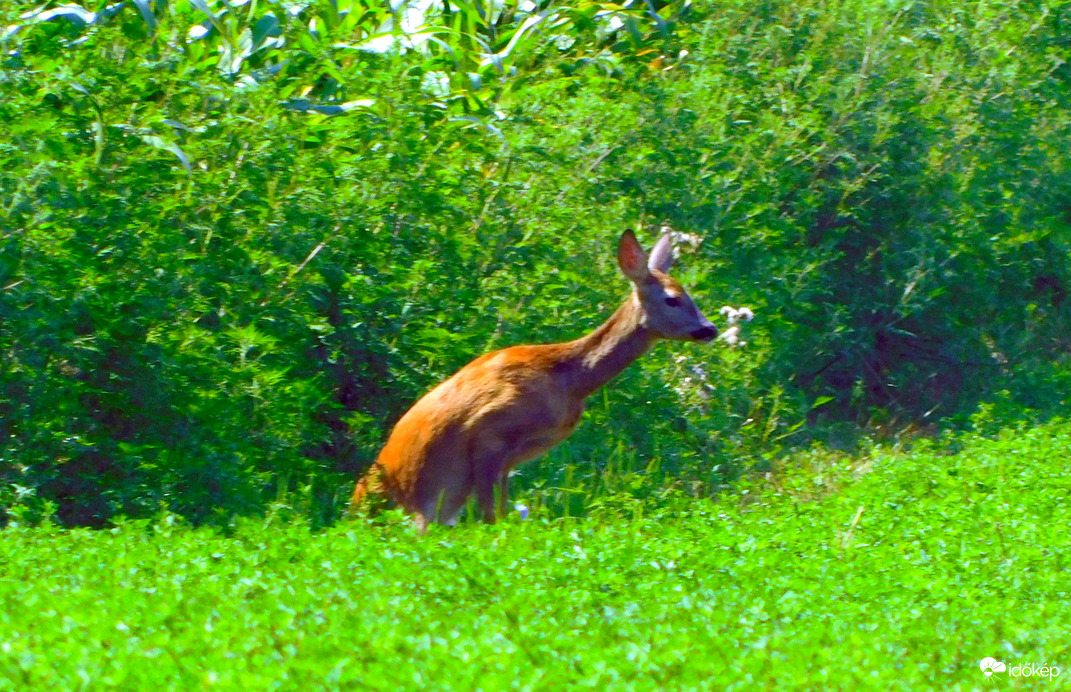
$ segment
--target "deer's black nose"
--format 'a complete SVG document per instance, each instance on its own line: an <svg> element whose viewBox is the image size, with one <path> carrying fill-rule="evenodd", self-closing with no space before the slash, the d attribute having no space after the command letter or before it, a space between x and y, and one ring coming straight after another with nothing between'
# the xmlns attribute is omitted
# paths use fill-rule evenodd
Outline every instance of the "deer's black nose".
<svg viewBox="0 0 1071 692"><path fill-rule="evenodd" d="M713 326L705 326L691 332L691 337L696 340L705 342L713 339L718 335L718 330Z"/></svg>

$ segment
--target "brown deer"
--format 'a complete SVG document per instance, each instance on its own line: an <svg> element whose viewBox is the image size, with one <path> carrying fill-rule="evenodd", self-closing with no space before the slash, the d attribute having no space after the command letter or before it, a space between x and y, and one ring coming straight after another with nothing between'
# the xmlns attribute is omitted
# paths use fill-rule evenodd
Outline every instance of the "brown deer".
<svg viewBox="0 0 1071 692"><path fill-rule="evenodd" d="M451 525L474 490L485 521L492 523L506 511L508 474L514 466L542 455L571 434L578 424L587 398L646 352L658 338L710 342L719 331L700 311L682 286L666 274L673 261L670 234L663 234L648 258L631 230L624 231L618 245L618 262L623 273L633 283L633 292L607 321L585 337L563 343L515 346L480 356L429 392L401 417L372 467L357 484L350 507L358 508L368 493L385 494L414 514L421 532L432 522Z"/></svg>

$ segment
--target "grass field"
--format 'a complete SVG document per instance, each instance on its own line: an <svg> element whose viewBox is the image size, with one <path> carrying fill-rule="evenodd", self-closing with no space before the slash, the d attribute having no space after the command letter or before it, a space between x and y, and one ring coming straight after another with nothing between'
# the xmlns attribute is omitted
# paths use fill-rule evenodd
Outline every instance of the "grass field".
<svg viewBox="0 0 1071 692"><path fill-rule="evenodd" d="M1056 423L995 438L960 438L903 452L880 449L854 463L825 451L799 455L769 478L711 502L669 496L643 507L611 502L587 518L537 518L489 527L472 523L419 536L397 517L345 522L321 532L280 521L237 526L231 536L161 520L103 531L14 528L0 532L0 690L323 689L505 690L510 689L1071 689L1071 581L1068 577L1071 424ZM978 665L987 656L1006 663L1006 670L987 679ZM1050 668L1048 677L1022 675L1024 665Z"/></svg>

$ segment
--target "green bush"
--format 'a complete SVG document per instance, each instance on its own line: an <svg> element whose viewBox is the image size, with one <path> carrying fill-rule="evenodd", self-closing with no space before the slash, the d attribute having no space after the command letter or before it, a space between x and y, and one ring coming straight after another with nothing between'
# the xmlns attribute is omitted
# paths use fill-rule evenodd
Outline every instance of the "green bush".
<svg viewBox="0 0 1071 692"><path fill-rule="evenodd" d="M759 315L744 352L664 345L592 401L582 431L521 477L569 512L577 497L610 489L649 495L668 485L708 493L791 445L851 423L884 430L968 418L978 402L1006 390L1014 409L1067 410L1068 246L1071 221L1069 70L1063 59L1071 16L1061 3L911 4L780 2L657 3L657 19L644 4L541 3L531 11L487 12L482 3L450 3L425 17L437 41L377 53L364 42L400 34L399 21L359 2L211 4L178 1L95 8L93 17L44 19L29 5L4 8L0 94L0 508L21 505L71 524L104 525L116 515L149 516L163 507L201 523L291 505L324 522L337 516L356 474L370 462L390 425L421 392L485 350L516 343L572 339L608 315L627 289L612 261L613 240L626 225L652 230L665 220L697 242L683 248L680 276L712 317L723 303L750 305Z"/></svg>

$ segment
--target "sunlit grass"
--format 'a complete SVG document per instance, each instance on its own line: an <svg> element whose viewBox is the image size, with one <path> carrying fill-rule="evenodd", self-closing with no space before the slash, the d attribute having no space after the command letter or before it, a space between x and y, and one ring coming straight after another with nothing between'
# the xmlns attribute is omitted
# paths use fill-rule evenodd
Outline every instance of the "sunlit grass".
<svg viewBox="0 0 1071 692"><path fill-rule="evenodd" d="M664 500L622 517L603 510L597 518L518 519L493 527L471 523L418 536L408 521L389 514L375 521L344 522L318 534L294 523L248 523L227 535L174 523L128 524L112 531L8 530L0 533L0 629L0 689L557 689L565 686L604 689L976 689L992 684L977 665L988 656L1007 663L1070 668L1067 633L1071 612L1066 578L1071 470L1066 456L1071 427L1061 424L992 439L968 439L956 455L929 444L910 453L877 451L861 463L817 451L784 465L777 479L713 501ZM1000 689L1068 689L1069 671L1047 682L1001 674Z"/></svg>

